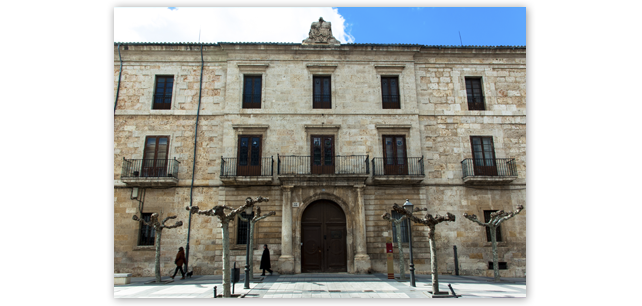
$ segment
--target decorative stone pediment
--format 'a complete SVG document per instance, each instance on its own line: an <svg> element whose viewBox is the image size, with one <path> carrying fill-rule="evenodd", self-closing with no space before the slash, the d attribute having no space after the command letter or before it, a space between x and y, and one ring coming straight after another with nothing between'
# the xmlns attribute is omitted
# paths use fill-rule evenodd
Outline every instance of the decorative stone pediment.
<svg viewBox="0 0 642 306"><path fill-rule="evenodd" d="M340 45L340 42L332 36L331 22L325 22L321 16L318 22L313 22L310 29L309 33L309 37L302 42L303 45Z"/></svg>

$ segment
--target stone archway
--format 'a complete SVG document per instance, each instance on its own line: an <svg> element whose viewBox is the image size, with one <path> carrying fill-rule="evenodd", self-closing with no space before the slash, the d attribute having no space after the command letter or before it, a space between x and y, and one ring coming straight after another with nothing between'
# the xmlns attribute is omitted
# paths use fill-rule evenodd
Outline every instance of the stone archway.
<svg viewBox="0 0 642 306"><path fill-rule="evenodd" d="M325 200L319 200L310 204L302 214L301 221L301 268L303 273L342 272L347 272L346 218L345 214L337 204L331 201Z"/></svg>
<svg viewBox="0 0 642 306"><path fill-rule="evenodd" d="M295 214L293 214L293 237L295 264L295 273L303 273L302 264L302 235L303 227L302 218L308 208L321 202L331 203L339 208L345 217L345 231L343 232L345 239L345 255L346 269L348 273L354 273L354 251L353 240L354 218L349 212L348 205L344 200L333 194L329 193L317 193L303 200L300 207Z"/></svg>

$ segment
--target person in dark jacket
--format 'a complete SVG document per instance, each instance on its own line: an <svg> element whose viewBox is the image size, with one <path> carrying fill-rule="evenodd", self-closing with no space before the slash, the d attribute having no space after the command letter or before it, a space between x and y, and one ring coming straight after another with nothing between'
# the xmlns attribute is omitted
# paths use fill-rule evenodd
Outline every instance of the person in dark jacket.
<svg viewBox="0 0 642 306"><path fill-rule="evenodd" d="M181 271L182 276L181 280L185 279L185 274L182 268L183 265L185 261L185 255L183 247L179 247L179 250L176 256L175 263L177 266L174 272L174 275L170 277L172 278L173 280L179 270Z"/></svg>
<svg viewBox="0 0 642 306"><path fill-rule="evenodd" d="M270 257L269 250L267 244L265 244L264 247L264 251L262 255L260 267L263 271L261 276L265 276L265 271L268 270L271 276L273 273L272 269L271 271Z"/></svg>

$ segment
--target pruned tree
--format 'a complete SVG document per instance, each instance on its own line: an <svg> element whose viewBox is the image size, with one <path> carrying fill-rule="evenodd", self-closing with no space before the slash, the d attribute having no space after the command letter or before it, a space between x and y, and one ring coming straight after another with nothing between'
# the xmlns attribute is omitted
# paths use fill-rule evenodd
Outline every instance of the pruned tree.
<svg viewBox="0 0 642 306"><path fill-rule="evenodd" d="M513 212L504 212L504 210L497 211L490 214L489 222L483 223L479 221L476 215L469 215L466 213L463 214L464 217L480 225L488 228L490 232L492 249L493 261L494 279L495 283L500 281L499 269L498 264L498 258L496 238L496 230L499 225L503 222L511 218L520 213L523 209L523 205L518 205L516 210Z"/></svg>
<svg viewBox="0 0 642 306"><path fill-rule="evenodd" d="M407 216L412 222L426 225L428 228L428 233L430 249L431 259L432 287L433 294L439 294L438 275L438 269L436 255L436 248L434 236L435 236L436 225L442 222L454 222L456 217L452 214L447 212L445 217L438 214L434 217L430 214L426 214L423 218L417 218L396 203L393 204L393 210L400 214ZM422 211L427 211L427 208L419 209L421 208L415 208L413 212Z"/></svg>
<svg viewBox="0 0 642 306"><path fill-rule="evenodd" d="M249 267L249 279L252 280L253 278L253 251L254 229L254 224L259 221L268 217L276 214L276 211L271 211L265 215L261 216L261 209L257 205L257 212L253 218L249 222L249 227L250 239L245 243L249 243L249 249L252 253L250 254ZM248 222L248 219L243 217L239 214L239 218L245 222Z"/></svg>
<svg viewBox="0 0 642 306"><path fill-rule="evenodd" d="M398 219L393 219L389 213L384 213L382 216L383 219L390 221L396 230L397 245L399 250L399 255L400 279L405 281L405 262L403 248L402 246L401 223L408 218L404 215Z"/></svg>
<svg viewBox="0 0 642 306"><path fill-rule="evenodd" d="M223 297L231 297L230 278L229 248L230 250L229 241L229 222L235 219L237 215L244 211L249 207L253 207L256 203L269 201L269 199L259 196L253 200L251 197L246 198L245 204L236 209L230 207L225 205L218 205L209 210L199 210L199 206L187 206L186 209L192 214L196 214L217 217L221 223L223 251L223 255L222 259L223 263ZM229 214L225 214L224 209L230 210Z"/></svg>
<svg viewBox="0 0 642 306"><path fill-rule="evenodd" d="M183 225L183 221L178 221L173 225L165 225L166 222L171 219L174 219L178 216L169 216L165 218L162 222L159 222L159 213L153 213L150 218L149 222L145 221L142 216L142 211L141 213L139 209L140 217L137 215L133 215L132 219L144 225L152 227L155 231L155 274L156 282L161 283L160 257L161 251L161 242L162 230L166 228L174 228L179 227Z"/></svg>

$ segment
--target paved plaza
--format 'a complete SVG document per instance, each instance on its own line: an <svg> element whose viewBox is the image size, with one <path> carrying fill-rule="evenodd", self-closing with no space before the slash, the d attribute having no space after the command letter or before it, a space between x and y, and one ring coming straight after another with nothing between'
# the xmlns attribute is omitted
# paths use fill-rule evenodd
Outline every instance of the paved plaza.
<svg viewBox="0 0 642 306"><path fill-rule="evenodd" d="M262 276L256 275L254 280L250 282L250 289L244 289L243 275L234 288L234 294L242 298L399 298L431 298L431 277L427 275L418 275L416 279L416 287L411 287L408 281L403 281L388 279L386 274L380 274L359 275L343 273L333 273L331 274L305 274ZM156 284L153 277L145 277L133 278L131 284L114 286L114 298L213 298L215 285L218 294L222 294L222 275L196 276L182 280L162 277L163 284ZM502 278L502 283L494 283L490 277L482 277L439 275L440 291L451 293L448 287L449 283L459 298L521 298L526 297L526 278Z"/></svg>

